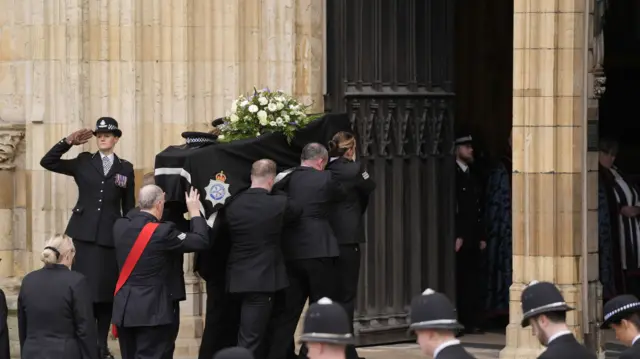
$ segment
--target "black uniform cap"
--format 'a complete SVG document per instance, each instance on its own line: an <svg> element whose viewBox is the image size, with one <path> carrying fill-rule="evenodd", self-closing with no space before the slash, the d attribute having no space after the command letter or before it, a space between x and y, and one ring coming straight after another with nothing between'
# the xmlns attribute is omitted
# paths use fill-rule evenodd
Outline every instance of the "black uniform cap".
<svg viewBox="0 0 640 359"><path fill-rule="evenodd" d="M457 315L455 307L449 299L443 294L427 288L421 295L414 297L411 303L410 318L411 323L409 329L411 331L423 329L432 329L459 330L464 328L457 320Z"/></svg>
<svg viewBox="0 0 640 359"><path fill-rule="evenodd" d="M455 140L454 144L457 146L457 145L461 145L470 144L473 142L472 136L468 133L464 132L458 132L460 133L456 133Z"/></svg>
<svg viewBox="0 0 640 359"><path fill-rule="evenodd" d="M241 347L229 347L219 351L214 355L213 359L255 359L251 351L245 348Z"/></svg>
<svg viewBox="0 0 640 359"><path fill-rule="evenodd" d="M565 312L573 310L575 309L569 306L568 306L559 290L553 283L547 282L539 282L534 280L523 290L521 297L521 302L523 317L521 324L523 328L529 326L529 318L535 317L541 314L552 312Z"/></svg>
<svg viewBox="0 0 640 359"><path fill-rule="evenodd" d="M606 329L613 323L618 322L623 319L628 318L631 314L640 312L640 301L634 295L626 294L612 298L603 306L604 318L601 328Z"/></svg>
<svg viewBox="0 0 640 359"><path fill-rule="evenodd" d="M303 332L300 338L300 342L308 342L325 343L341 345L345 345L353 343L353 337L348 317L343 307L328 298L322 298L316 303L310 305L305 315Z"/></svg>
<svg viewBox="0 0 640 359"><path fill-rule="evenodd" d="M97 120L95 129L93 132L94 136L100 133L111 133L117 137L121 137L122 131L118 127L118 122L114 119L110 117L102 117Z"/></svg>
<svg viewBox="0 0 640 359"><path fill-rule="evenodd" d="M196 146L204 144L216 143L218 136L214 134L203 132L196 132L188 131L181 134L181 136L187 141L185 141L187 145L191 145Z"/></svg>

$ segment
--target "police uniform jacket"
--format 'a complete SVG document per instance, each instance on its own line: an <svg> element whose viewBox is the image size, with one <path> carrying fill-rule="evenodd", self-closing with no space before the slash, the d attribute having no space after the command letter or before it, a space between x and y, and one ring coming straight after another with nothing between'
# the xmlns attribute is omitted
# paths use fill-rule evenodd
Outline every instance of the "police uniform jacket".
<svg viewBox="0 0 640 359"><path fill-rule="evenodd" d="M102 159L99 153L82 152L76 158L64 160L60 158L72 147L63 139L51 148L40 161L41 166L50 171L74 177L79 192L78 199L65 232L69 236L76 240L91 242L108 247L113 247L114 243L112 231L114 222L132 209L135 205L134 171L131 163L114 155L112 166L108 174L104 175ZM126 181L121 180L126 177Z"/></svg>
<svg viewBox="0 0 640 359"><path fill-rule="evenodd" d="M81 274L70 270L62 264L47 265L43 268L27 274L23 279L18 299L18 318L19 336L22 359L98 359L98 353L95 320L93 314L91 296L85 277Z"/></svg>
<svg viewBox="0 0 640 359"><path fill-rule="evenodd" d="M157 326L173 323L173 299L169 282L173 272L172 262L174 254L204 250L209 247L208 228L206 220L200 217L191 218L191 232L185 233L177 229L173 223L162 221L153 234L148 244L127 281L115 296L113 307L112 323L119 327ZM122 270L123 265L143 227L148 223L158 221L153 215L142 211L132 213L128 216L117 220L114 226L114 231L116 254L119 269Z"/></svg>
<svg viewBox="0 0 640 359"><path fill-rule="evenodd" d="M484 229L481 221L482 217L480 199L480 189L477 180L469 168L464 172L458 163L456 165L456 222L455 226L456 234L456 238L464 238L463 248L471 248L470 243L476 248L480 240L485 240L483 233Z"/></svg>
<svg viewBox="0 0 640 359"><path fill-rule="evenodd" d="M579 343L572 334L568 333L568 334L561 335L554 339L547 345L547 349L537 358L541 359L563 359L567 358L584 359L596 359L596 355Z"/></svg>
<svg viewBox="0 0 640 359"><path fill-rule="evenodd" d="M227 265L227 287L229 292L234 293L259 292L275 292L288 286L288 279L281 247L281 239L283 226L294 222L300 216L301 210L291 204L285 195L270 194L266 189L258 188L250 188L236 196L230 204L226 206L225 217L231 245Z"/></svg>
<svg viewBox="0 0 640 359"><path fill-rule="evenodd" d="M458 344L448 345L445 344L442 348L437 348L434 354L434 359L474 359L474 357L466 351L462 345L458 341L454 341Z"/></svg>
<svg viewBox="0 0 640 359"><path fill-rule="evenodd" d="M365 242L363 222L363 215L367 206L370 193L375 189L376 185L371 178L365 178L360 168L360 164L343 157L339 157L328 164L327 169L332 174L334 179L340 182L346 192L344 197L341 200L334 203L329 214L329 221L339 244L350 244Z"/></svg>
<svg viewBox="0 0 640 359"><path fill-rule="evenodd" d="M640 357L640 339L636 339L633 343L631 347L628 348L620 354L619 359L639 359Z"/></svg>
<svg viewBox="0 0 640 359"><path fill-rule="evenodd" d="M274 190L283 190L296 205L302 209L300 220L286 230L283 239L283 248L285 259L290 260L335 257L339 255L337 240L330 225L328 218L334 202L339 200L346 194L343 186L337 181L332 178L331 171L320 171L309 167L301 166L296 168L288 175L274 185Z"/></svg>

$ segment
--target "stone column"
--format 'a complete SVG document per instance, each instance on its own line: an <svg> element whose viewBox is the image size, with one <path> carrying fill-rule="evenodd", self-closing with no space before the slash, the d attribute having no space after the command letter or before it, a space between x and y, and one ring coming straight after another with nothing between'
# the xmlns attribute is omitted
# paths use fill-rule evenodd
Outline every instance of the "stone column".
<svg viewBox="0 0 640 359"><path fill-rule="evenodd" d="M585 1L531 1L515 1L514 12L513 145L513 186L512 190L513 232L513 284L510 289L510 323L507 328L507 344L500 354L500 358L536 358L542 348L529 329L522 329L520 323L522 316L520 300L522 290L531 280L552 281L560 288L566 301L578 310L568 313L567 322L578 338L582 339L582 321L581 284L587 277L581 267L585 212L583 194L588 167L585 160L586 152L585 143L586 139L584 94L586 63L585 48Z"/></svg>

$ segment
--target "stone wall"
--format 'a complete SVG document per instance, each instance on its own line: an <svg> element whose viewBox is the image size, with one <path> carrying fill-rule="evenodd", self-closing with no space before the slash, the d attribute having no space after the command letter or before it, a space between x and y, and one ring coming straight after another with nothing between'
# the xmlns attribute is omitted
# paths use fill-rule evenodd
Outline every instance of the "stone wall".
<svg viewBox="0 0 640 359"><path fill-rule="evenodd" d="M111 116L117 119L124 134L117 148L117 153L134 164L138 180L153 167L154 155L168 145L181 142L180 133L186 129L205 130L210 121L224 114L233 98L256 87L267 87L284 90L307 102L314 102L316 110L321 111L324 76L324 1L304 0L249 0L227 1L197 0L24 0L0 2L0 208L0 275L13 308L20 276L40 266L39 255L45 239L53 233L63 231L77 197L77 191L72 178L50 173L39 167L39 160L47 150L64 136L80 127L92 127L99 116ZM191 354L202 327L202 301L200 281L192 276L187 278L189 299L182 307L183 319L177 356ZM15 161L3 160L9 148L16 153L15 145L25 153ZM71 149L69 156L75 156L81 151L96 151L95 143ZM11 338L16 349L16 326L11 319ZM15 169L4 169L6 163L16 163ZM189 259L185 265L188 270L192 265ZM17 348L11 355L18 357Z"/></svg>

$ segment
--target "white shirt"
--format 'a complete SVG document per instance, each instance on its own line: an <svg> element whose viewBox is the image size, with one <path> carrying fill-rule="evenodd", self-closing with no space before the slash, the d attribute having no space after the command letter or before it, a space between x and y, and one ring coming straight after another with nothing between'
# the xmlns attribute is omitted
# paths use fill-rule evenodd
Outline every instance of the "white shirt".
<svg viewBox="0 0 640 359"><path fill-rule="evenodd" d="M101 152L100 151L101 160L104 161L104 158L107 157L109 158L111 164L113 164L114 158L114 154L112 153L108 155L106 155Z"/></svg>
<svg viewBox="0 0 640 359"><path fill-rule="evenodd" d="M450 346L459 345L460 343L460 341L456 339L453 339L446 341L438 346L434 351L433 356L434 359L438 357L436 356L444 349Z"/></svg>
<svg viewBox="0 0 640 359"><path fill-rule="evenodd" d="M462 170L462 171L466 173L469 167L468 166L468 165L463 162L459 160L456 160L456 161L458 165Z"/></svg>
<svg viewBox="0 0 640 359"><path fill-rule="evenodd" d="M560 331L555 334L551 336L547 342L547 346L554 340L561 336L566 335L572 335L572 332L568 330L562 330L564 331Z"/></svg>
<svg viewBox="0 0 640 359"><path fill-rule="evenodd" d="M640 335L638 335L635 337L634 338L632 342L632 345L634 345L637 340L640 339Z"/></svg>

